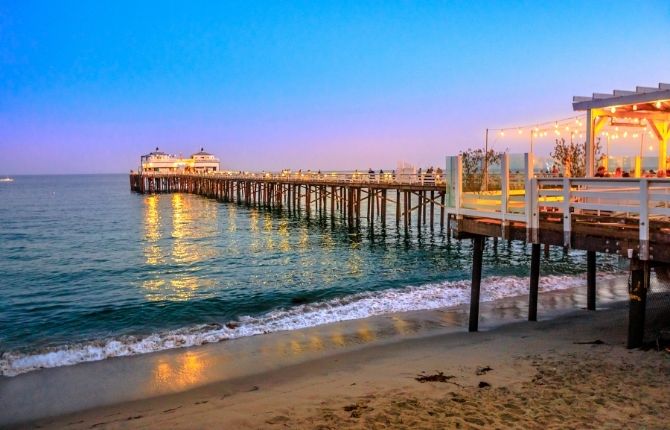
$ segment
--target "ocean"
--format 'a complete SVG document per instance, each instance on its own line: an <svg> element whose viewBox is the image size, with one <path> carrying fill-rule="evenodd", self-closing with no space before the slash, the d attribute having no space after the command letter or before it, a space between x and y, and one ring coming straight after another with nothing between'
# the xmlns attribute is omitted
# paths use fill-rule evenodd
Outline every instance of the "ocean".
<svg viewBox="0 0 670 430"><path fill-rule="evenodd" d="M471 242L451 240L438 228L406 233L390 221L385 229L376 223L372 232L364 225L358 230L350 230L342 221L293 215L285 211L248 207L188 194L141 195L130 192L127 174L111 175L17 176L12 183L0 183L0 376L13 376L33 370L214 342L390 313L452 306L469 302ZM520 242L486 242L482 301L527 294L530 247ZM564 251L555 247L542 263L541 292L584 285L585 253ZM598 272L616 272L616 258L601 256Z"/></svg>

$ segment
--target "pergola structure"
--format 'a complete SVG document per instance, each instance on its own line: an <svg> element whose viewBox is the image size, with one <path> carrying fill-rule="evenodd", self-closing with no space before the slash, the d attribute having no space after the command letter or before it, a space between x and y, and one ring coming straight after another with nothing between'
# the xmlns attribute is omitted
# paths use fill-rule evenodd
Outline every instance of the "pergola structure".
<svg viewBox="0 0 670 430"><path fill-rule="evenodd" d="M596 137L607 123L620 126L648 126L658 141L658 169L666 171L667 167L667 148L670 137L670 84L659 83L658 87L636 87L635 91L614 90L611 94L594 93L591 97L573 96L573 110L578 111L586 111L587 117L586 177L593 177L595 168L595 147Z"/></svg>

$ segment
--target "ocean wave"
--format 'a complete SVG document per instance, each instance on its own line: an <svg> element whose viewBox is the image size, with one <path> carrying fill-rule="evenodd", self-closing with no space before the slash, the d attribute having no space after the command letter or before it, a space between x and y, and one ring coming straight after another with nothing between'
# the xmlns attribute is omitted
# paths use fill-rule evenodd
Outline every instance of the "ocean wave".
<svg viewBox="0 0 670 430"><path fill-rule="evenodd" d="M285 309L278 309L257 317L244 316L224 324L207 324L143 336L126 336L110 339L106 339L29 352L4 352L0 358L0 375L13 376L39 369L56 367L101 360L108 358L135 355L169 349L194 346L268 333L300 329L335 322L359 319L391 313L444 308L469 303L470 280L462 280L371 292L364 292L326 301L299 305ZM489 277L482 280L481 302L528 294L528 277ZM569 276L549 275L541 277L539 288L543 292L584 286L584 276ZM600 279L613 276L605 273Z"/></svg>

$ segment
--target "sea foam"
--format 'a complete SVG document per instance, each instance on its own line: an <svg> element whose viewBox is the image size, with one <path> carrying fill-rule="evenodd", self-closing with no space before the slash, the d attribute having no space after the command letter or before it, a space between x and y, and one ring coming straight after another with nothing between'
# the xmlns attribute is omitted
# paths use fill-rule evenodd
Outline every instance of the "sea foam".
<svg viewBox="0 0 670 430"><path fill-rule="evenodd" d="M326 301L299 305L284 309L278 309L257 317L244 316L224 324L206 324L142 336L128 336L92 341L28 352L4 352L0 358L0 375L13 376L43 368L50 368L106 359L198 345L260 334L299 329L335 322L358 319L392 313L443 308L469 303L470 280L461 280L369 292L364 292ZM482 279L481 302L528 294L528 277L494 277ZM584 277L549 275L541 277L539 289L544 292L584 286ZM614 276L605 274L601 278Z"/></svg>

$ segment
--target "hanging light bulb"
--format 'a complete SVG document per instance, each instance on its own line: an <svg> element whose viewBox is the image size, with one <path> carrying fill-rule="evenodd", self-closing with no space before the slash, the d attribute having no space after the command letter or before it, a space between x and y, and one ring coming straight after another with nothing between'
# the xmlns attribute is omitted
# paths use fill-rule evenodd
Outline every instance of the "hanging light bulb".
<svg viewBox="0 0 670 430"><path fill-rule="evenodd" d="M611 107L610 110L611 113L615 113L616 111L616 107Z"/></svg>
<svg viewBox="0 0 670 430"><path fill-rule="evenodd" d="M662 105L661 101L657 101L655 105L657 109L660 109Z"/></svg>
<svg viewBox="0 0 670 430"><path fill-rule="evenodd" d="M637 105L635 105L637 104L633 105L633 111L637 111Z"/></svg>
<svg viewBox="0 0 670 430"><path fill-rule="evenodd" d="M518 131L519 136L521 133L522 135L522 131L523 132L521 128L519 128Z"/></svg>
<svg viewBox="0 0 670 430"><path fill-rule="evenodd" d="M558 128L558 122L555 122L554 127L557 128Z"/></svg>
<svg viewBox="0 0 670 430"><path fill-rule="evenodd" d="M633 138L637 138L639 136L638 133L634 133L632 136Z"/></svg>
<svg viewBox="0 0 670 430"><path fill-rule="evenodd" d="M623 136L624 138L627 137L628 133L627 131L623 133Z"/></svg>
<svg viewBox="0 0 670 430"><path fill-rule="evenodd" d="M648 149L650 150L648 151L653 151L653 145L649 145Z"/></svg>

